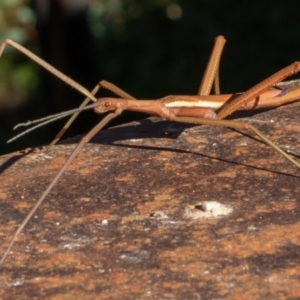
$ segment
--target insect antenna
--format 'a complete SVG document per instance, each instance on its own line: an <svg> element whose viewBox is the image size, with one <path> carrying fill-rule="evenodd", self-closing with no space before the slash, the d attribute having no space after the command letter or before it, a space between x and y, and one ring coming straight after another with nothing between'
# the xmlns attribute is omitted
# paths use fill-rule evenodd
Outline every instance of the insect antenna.
<svg viewBox="0 0 300 300"><path fill-rule="evenodd" d="M99 104L95 103L94 103L92 104L84 107L73 109L59 113L48 116L38 119L30 121L30 120L26 122L17 124L13 129L14 130L20 127L26 127L35 124L38 124L24 131L8 140L7 143L11 143L13 141L30 132L38 128L50 123L68 116L77 112L78 112L90 109L95 107Z"/></svg>

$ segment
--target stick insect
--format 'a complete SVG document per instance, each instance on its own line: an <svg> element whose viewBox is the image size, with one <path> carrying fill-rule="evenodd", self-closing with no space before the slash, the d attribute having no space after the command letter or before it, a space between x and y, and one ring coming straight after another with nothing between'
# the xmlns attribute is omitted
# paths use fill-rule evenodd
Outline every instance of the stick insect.
<svg viewBox="0 0 300 300"><path fill-rule="evenodd" d="M100 81L94 89L90 92L82 86L71 79L50 65L22 46L10 40L6 40L0 47L0 56L7 45L17 49L60 79L77 90L86 97L80 106L81 110L94 107L95 112L100 113L109 112L79 143L60 170L18 228L10 242L0 262L0 266L3 264L13 245L17 237L23 229L69 165L85 144L100 130L114 118L121 114L125 110L138 111L161 117L172 121L197 124L202 125L223 126L250 131L300 169L300 164L289 155L278 147L257 129L251 125L240 121L225 120L223 119L238 109L254 109L264 107L275 107L285 103L293 102L299 99L300 91L299 87L290 91L285 91L278 89L272 87L280 82L287 77L295 74L300 71L300 62L296 62L274 74L248 90L244 93L232 95L219 95L218 73L220 58L225 42L224 37L220 36L216 38L214 47L199 88L198 94L194 96L170 96L157 100L137 100L116 86L106 81ZM105 88L112 91L121 98L106 98L96 99L95 95L100 88ZM69 120L50 145L55 144L61 137L79 113L80 109L77 109L75 113ZM51 121L57 119L56 115L35 121ZM209 95L214 81L215 85L215 90L218 95ZM74 113L74 111L59 114L59 116L65 116ZM94 104L87 106L89 101L95 102Z"/></svg>

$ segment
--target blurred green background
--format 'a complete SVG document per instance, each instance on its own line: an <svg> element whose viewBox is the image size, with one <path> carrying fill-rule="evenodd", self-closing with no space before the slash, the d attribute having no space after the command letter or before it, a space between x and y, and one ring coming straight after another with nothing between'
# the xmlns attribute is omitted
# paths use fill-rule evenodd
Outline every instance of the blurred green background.
<svg viewBox="0 0 300 300"><path fill-rule="evenodd" d="M299 2L295 0L283 1L185 0L96 0L92 1L42 0L31 1L11 0L0 0L0 41L10 38L26 47L87 88L92 89L99 80L105 79L116 84L129 93L140 99L155 99L172 94L196 94L199 83L213 44L214 37L221 34L225 36L227 41L221 62L221 92L228 93L243 91L283 67L300 59L300 33ZM78 106L83 98L79 93L57 80L15 49L6 47L0 59L0 154L49 143L63 124L64 120L37 130L8 145L5 142L16 133L11 130L17 123L41 117ZM101 117L91 112L85 112L67 133L65 137L87 132ZM131 114L126 114L117 122L124 122L136 117ZM100 91L99 97L110 93Z"/></svg>

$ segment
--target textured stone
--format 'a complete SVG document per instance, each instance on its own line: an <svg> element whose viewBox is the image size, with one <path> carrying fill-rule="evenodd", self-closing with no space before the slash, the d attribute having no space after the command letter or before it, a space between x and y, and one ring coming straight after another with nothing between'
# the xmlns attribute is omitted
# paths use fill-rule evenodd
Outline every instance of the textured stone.
<svg viewBox="0 0 300 300"><path fill-rule="evenodd" d="M227 128L187 125L150 118L142 121L102 131L81 152L46 199L18 239L0 272L0 299L211 299L300 299L300 240L299 171L272 149L259 141ZM4 252L13 233L50 182L75 146L76 138L51 148L12 154L0 157L1 182L0 191L0 228L1 254ZM244 120L257 127L285 150L299 154L299 103L260 113ZM229 214L213 218L190 218L186 216L187 210L200 210L199 202L214 201L231 207L233 211Z"/></svg>

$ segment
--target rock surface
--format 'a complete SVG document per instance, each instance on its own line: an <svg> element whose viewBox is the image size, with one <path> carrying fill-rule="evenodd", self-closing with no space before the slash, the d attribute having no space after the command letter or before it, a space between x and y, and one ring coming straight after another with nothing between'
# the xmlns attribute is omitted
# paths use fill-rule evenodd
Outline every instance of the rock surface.
<svg viewBox="0 0 300 300"><path fill-rule="evenodd" d="M267 146L259 141L227 128L187 125L151 118L100 132L81 152L46 199L19 237L0 272L0 299L7 299L296 299L300 298L300 208L299 202L300 186L300 171ZM1 181L0 192L0 228L1 254L4 252L13 233L63 164L75 145L76 137L60 145L27 153L13 153L0 158ZM259 113L243 120L256 126L284 149L300 155L299 136L300 104L292 104L281 108ZM198 203L213 201L232 208L228 214L207 218L197 218L197 213L204 208Z"/></svg>

